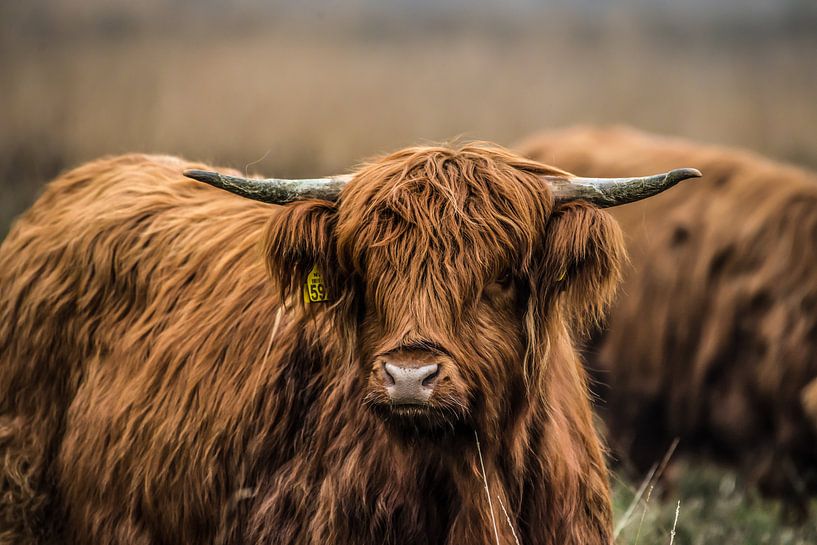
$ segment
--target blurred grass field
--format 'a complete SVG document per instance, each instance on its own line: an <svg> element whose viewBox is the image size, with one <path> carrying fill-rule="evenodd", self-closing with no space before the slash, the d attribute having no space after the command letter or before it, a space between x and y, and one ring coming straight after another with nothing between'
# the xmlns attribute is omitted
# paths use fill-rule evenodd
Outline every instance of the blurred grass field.
<svg viewBox="0 0 817 545"><path fill-rule="evenodd" d="M412 144L463 137L493 140L508 145L540 129L583 123L624 123L654 131L753 149L779 159L817 167L817 11L811 3L785 0L786 9L753 13L751 9L685 12L677 1L672 12L631 2L628 8L574 7L568 2L488 8L484 2L436 11L425 2L422 9L377 9L375 2L315 2L296 8L281 2L243 1L226 13L214 2L104 2L96 0L35 0L0 3L0 239L15 216L31 203L44 183L62 170L102 155L138 151L174 154L276 176L313 176L343 172L368 156ZM647 506L639 502L617 543L669 544L678 499L681 503L674 544L817 544L817 522L788 523L780 506L747 490L733 474L708 466L692 466L670 491L656 490ZM616 480L616 514L621 518L640 483Z"/></svg>
<svg viewBox="0 0 817 545"><path fill-rule="evenodd" d="M779 501L761 498L756 491L748 489L735 473L706 464L685 465L678 471L683 477L676 481L671 491L656 488L647 502L645 493L615 542L619 545L654 545L669 544L679 500L678 516L674 543L680 545L814 545L817 541L817 523L813 517L817 511L817 501L812 500L812 518L795 523ZM636 496L639 484L614 478L614 505L616 520L620 522Z"/></svg>

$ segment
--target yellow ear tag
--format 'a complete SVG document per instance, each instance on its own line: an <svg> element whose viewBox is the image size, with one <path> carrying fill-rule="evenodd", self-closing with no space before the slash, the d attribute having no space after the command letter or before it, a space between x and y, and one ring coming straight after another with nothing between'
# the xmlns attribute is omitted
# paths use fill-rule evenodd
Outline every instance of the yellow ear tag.
<svg viewBox="0 0 817 545"><path fill-rule="evenodd" d="M324 302L329 300L323 279L316 265L314 265L311 271L308 275L304 287L304 301L306 304L318 302Z"/></svg>
<svg viewBox="0 0 817 545"><path fill-rule="evenodd" d="M556 280L556 282L561 282L565 279L566 275L566 271L562 271L560 275Z"/></svg>

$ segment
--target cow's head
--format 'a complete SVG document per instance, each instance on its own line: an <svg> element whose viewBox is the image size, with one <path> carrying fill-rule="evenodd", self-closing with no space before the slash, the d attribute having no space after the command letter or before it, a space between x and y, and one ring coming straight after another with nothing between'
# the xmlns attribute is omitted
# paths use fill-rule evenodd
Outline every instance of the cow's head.
<svg viewBox="0 0 817 545"><path fill-rule="evenodd" d="M309 181L247 180L194 171L188 175L249 197L276 203L293 201L273 216L268 236L267 253L270 270L288 300L306 301L307 313L328 313L357 365L365 391L362 400L397 429L414 433L435 433L501 423L515 403L541 388L549 365L548 348L553 341L595 320L614 290L624 253L621 234L613 218L593 205L609 206L655 194L696 172L680 171L648 178L605 180L580 179L491 145L473 144L460 148L426 147L403 150L365 165L354 176ZM303 286L313 269L320 272L329 302L308 302L321 297L319 285L311 295Z"/></svg>

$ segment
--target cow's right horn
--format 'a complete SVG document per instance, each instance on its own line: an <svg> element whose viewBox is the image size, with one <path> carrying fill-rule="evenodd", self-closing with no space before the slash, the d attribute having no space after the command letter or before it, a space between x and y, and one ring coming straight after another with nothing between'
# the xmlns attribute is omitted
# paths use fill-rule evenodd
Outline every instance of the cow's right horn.
<svg viewBox="0 0 817 545"><path fill-rule="evenodd" d="M545 180L551 185L551 189L557 202L567 202L577 200L583 200L601 208L612 207L637 201L660 193L670 188L684 180L702 176L701 172L692 168L680 168L661 174L643 177L623 178L587 178L579 177L567 178L551 176L546 176Z"/></svg>
<svg viewBox="0 0 817 545"><path fill-rule="evenodd" d="M196 180L250 199L272 204L283 204L306 199L319 199L333 201L337 200L343 187L352 177L347 175L315 179L263 179L245 178L222 174L212 171L192 169L183 172L186 177Z"/></svg>

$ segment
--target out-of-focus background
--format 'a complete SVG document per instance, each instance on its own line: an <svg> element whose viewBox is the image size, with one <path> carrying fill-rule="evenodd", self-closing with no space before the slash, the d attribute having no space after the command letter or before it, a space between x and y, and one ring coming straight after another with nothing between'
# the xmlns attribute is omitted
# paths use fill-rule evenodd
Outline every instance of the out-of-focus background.
<svg viewBox="0 0 817 545"><path fill-rule="evenodd" d="M339 173L367 156L411 144L459 137L489 139L506 145L537 129L586 122L623 122L651 130L748 147L782 159L817 165L817 4L812 0L637 0L610 3L593 0L405 0L386 2L375 0L237 0L229 3L212 0L9 0L0 3L0 237L13 217L30 204L42 184L61 170L101 155L131 151L162 152L282 176Z"/></svg>
<svg viewBox="0 0 817 545"><path fill-rule="evenodd" d="M537 130L581 123L623 123L658 132L753 149L783 160L817 167L817 2L811 0L631 0L616 2L589 0L404 0L388 2L377 0L236 0L228 4L212 0L7 0L0 2L0 239L14 218L30 204L43 184L62 170L98 156L133 151L173 154L275 176L311 176L344 172L366 157L407 145L462 137L491 140L508 145ZM619 543L662 543L668 540L680 498L677 543L817 543L815 525L787 525L781 508L742 488L733 474L705 467L670 490L657 491L647 507L643 498L627 519L625 514L640 484L616 479L617 520L624 521Z"/></svg>

